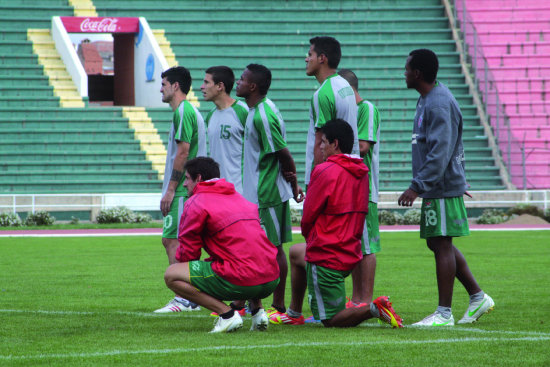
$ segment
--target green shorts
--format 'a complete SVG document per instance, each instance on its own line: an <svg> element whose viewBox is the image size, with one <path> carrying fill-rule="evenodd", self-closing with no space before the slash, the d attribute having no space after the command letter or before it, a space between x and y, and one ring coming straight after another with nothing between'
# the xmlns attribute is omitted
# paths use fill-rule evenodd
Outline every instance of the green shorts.
<svg viewBox="0 0 550 367"><path fill-rule="evenodd" d="M279 283L279 278L270 282L253 286L241 286L235 285L217 275L212 269L212 262L200 261L189 261L190 283L195 287L202 292L210 295L217 299L226 301L237 300L260 299L264 298L272 294L274 290Z"/></svg>
<svg viewBox="0 0 550 367"><path fill-rule="evenodd" d="M462 197L453 197L451 198L444 198L434 199L426 198L422 199L420 233L420 238L426 238L444 236L457 237L470 235L465 205Z"/></svg>
<svg viewBox="0 0 550 367"><path fill-rule="evenodd" d="M346 299L345 282L345 278L351 273L348 271L340 271L331 269L306 262L308 297L309 305L315 319L320 320L325 320L330 319L339 312L345 308Z"/></svg>
<svg viewBox="0 0 550 367"><path fill-rule="evenodd" d="M292 231L290 215L290 206L288 201L287 201L273 207L260 208L259 211L260 223L268 238L275 246L279 246L284 243L292 241Z"/></svg>
<svg viewBox="0 0 550 367"><path fill-rule="evenodd" d="M183 211L184 205L187 198L186 196L175 196L172 202L169 213L163 218L163 230L162 237L167 238L178 239L179 225Z"/></svg>
<svg viewBox="0 0 550 367"><path fill-rule="evenodd" d="M381 250L380 242L379 221L378 216L377 203L369 202L368 213L366 217L365 224L361 241L361 247L363 255L367 255L376 253Z"/></svg>

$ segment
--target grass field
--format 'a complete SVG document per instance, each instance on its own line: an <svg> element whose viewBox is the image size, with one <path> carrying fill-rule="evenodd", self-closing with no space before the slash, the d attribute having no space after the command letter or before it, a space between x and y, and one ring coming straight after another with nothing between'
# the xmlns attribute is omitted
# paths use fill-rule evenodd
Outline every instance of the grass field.
<svg viewBox="0 0 550 367"><path fill-rule="evenodd" d="M0 366L341 366L550 366L550 231L525 232L473 232L470 237L456 240L455 244L463 251L481 287L492 296L496 303L495 311L483 317L476 324L435 330L409 328L395 329L370 321L352 329L326 329L317 323L300 326L270 326L266 333L249 332L250 318L246 317L244 328L232 334L210 335L213 319L207 310L185 314L155 315L150 311L165 304L172 295L162 282L166 259L159 237L19 238L0 238ZM417 321L435 310L437 301L433 257L416 233L382 233L383 250L378 256L375 296L385 294L390 296L396 310L404 319L406 325ZM454 319L460 319L467 305L467 293L456 283L453 307Z"/></svg>

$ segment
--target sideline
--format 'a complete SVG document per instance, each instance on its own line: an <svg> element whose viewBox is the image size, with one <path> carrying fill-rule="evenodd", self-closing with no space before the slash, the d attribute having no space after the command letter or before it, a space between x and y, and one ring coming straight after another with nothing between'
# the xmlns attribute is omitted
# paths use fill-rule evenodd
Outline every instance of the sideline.
<svg viewBox="0 0 550 367"><path fill-rule="evenodd" d="M12 230L0 231L0 238L3 237L94 237L117 236L160 236L162 233L162 228L137 228L133 229L82 229L60 230ZM546 231L550 230L550 224L546 225L542 224L508 224L484 225L472 224L469 231ZM382 225L379 232L419 232L419 225L398 225L388 226ZM300 233L300 227L293 227L292 233Z"/></svg>

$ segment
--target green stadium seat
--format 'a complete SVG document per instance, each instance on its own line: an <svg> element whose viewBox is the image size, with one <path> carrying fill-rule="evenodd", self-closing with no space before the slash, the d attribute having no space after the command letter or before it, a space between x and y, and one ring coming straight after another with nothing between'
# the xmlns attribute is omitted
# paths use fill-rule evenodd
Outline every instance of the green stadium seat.
<svg viewBox="0 0 550 367"><path fill-rule="evenodd" d="M226 65L234 68L237 78L248 63L263 63L272 70L273 79L269 97L278 105L286 122L289 147L295 158L301 181L304 177L306 132L309 126L309 99L318 86L316 80L305 75L305 56L309 47L309 38L318 35L332 35L342 43L343 56L340 67L354 69L360 80L360 94L377 105L381 114L381 190L398 191L408 187L411 178L410 159L411 126L418 94L406 88L403 75L405 60L411 49L423 47L432 48L440 57L439 80L450 87L460 104L464 119L464 139L468 180L473 189L495 189L503 187L475 106L464 78L443 6L439 0L375 0L360 3L354 0L302 2L251 2L242 0L198 2L189 0L164 0L160 8L156 0L93 0L99 16L144 16L153 29L163 29L180 65L186 66L192 74L194 92L198 96L205 68L214 65ZM7 174L0 181L0 193L79 192L160 192L161 183L118 107L61 108L26 36L26 28L50 28L52 15L73 15L73 9L63 0L44 0L40 2L0 0L0 159L0 172ZM166 108L146 108L162 140L166 144L172 110ZM214 105L199 98L201 113L206 114ZM212 19L217 22L214 29Z"/></svg>

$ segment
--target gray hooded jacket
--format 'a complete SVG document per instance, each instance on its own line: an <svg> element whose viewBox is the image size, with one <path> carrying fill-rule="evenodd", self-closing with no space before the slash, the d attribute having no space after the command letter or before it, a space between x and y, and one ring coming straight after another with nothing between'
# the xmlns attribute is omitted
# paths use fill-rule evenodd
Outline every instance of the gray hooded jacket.
<svg viewBox="0 0 550 367"><path fill-rule="evenodd" d="M463 121L458 103L448 88L441 83L436 82L436 86L425 96L418 99L412 137L412 163L413 177L410 188L416 192L423 198L441 198L462 196L467 189L465 174L464 152L462 140Z"/></svg>

